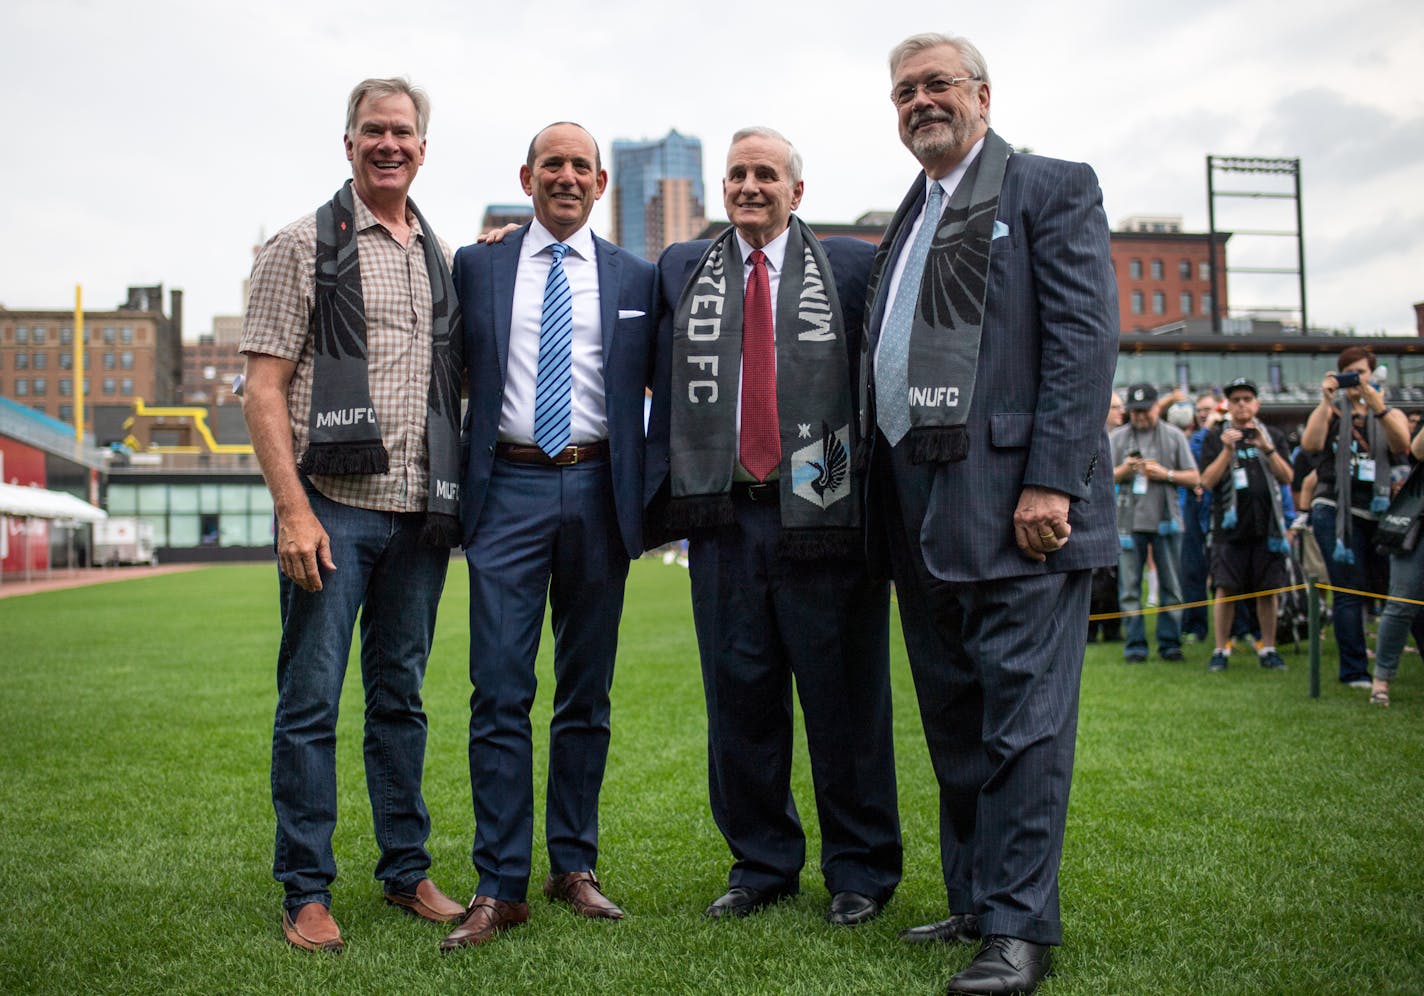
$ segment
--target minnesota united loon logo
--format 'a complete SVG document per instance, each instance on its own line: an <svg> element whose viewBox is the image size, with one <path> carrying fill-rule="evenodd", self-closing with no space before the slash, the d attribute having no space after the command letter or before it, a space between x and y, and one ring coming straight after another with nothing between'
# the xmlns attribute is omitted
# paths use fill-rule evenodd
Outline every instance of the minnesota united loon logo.
<svg viewBox="0 0 1424 996"><path fill-rule="evenodd" d="M833 431L823 420L821 439L793 452L791 462L794 494L823 509L827 508L849 494L849 424Z"/></svg>

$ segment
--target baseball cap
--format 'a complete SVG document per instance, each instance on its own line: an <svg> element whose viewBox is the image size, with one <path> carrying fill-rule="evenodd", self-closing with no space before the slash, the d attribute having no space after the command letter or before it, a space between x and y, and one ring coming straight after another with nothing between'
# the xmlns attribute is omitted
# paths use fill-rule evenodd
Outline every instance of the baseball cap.
<svg viewBox="0 0 1424 996"><path fill-rule="evenodd" d="M1151 384L1139 383L1129 386L1126 398L1126 406L1129 411L1140 411L1154 408L1158 399L1158 392Z"/></svg>
<svg viewBox="0 0 1424 996"><path fill-rule="evenodd" d="M1225 386L1223 390L1224 395L1229 398L1233 391L1240 389L1249 390L1253 396L1259 396L1257 386L1253 381L1246 377L1239 377L1234 379Z"/></svg>

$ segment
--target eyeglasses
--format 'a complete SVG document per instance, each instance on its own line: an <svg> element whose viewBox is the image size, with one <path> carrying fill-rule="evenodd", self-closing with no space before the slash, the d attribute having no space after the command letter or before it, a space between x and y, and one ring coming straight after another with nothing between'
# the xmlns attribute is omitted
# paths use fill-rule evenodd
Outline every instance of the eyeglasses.
<svg viewBox="0 0 1424 996"><path fill-rule="evenodd" d="M921 88L931 97L941 96L957 85L968 82L980 82L982 78L970 76L963 77L935 77L923 83L904 83L893 89L890 95L893 103L897 106L903 106L913 101Z"/></svg>

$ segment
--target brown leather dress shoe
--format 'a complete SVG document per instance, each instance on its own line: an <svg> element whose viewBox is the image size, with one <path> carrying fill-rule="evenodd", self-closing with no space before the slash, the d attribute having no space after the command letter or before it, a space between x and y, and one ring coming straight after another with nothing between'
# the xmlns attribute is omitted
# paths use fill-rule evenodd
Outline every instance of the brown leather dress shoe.
<svg viewBox="0 0 1424 996"><path fill-rule="evenodd" d="M299 907L294 918L288 910L283 912L283 929L286 940L293 946L306 951L340 953L344 950L339 928L325 905L319 902L310 902Z"/></svg>
<svg viewBox="0 0 1424 996"><path fill-rule="evenodd" d="M461 923L448 935L439 942L441 952L450 952L462 947L479 945L491 940L500 933L528 921L529 909L527 902L506 902L486 896L475 896Z"/></svg>
<svg viewBox="0 0 1424 996"><path fill-rule="evenodd" d="M414 915L432 922L447 923L459 921L466 913L465 907L444 895L429 878L420 880L413 893L386 892L384 897L387 903L401 908Z"/></svg>
<svg viewBox="0 0 1424 996"><path fill-rule="evenodd" d="M591 870L568 873L550 874L543 886L544 895L551 900L565 902L579 915L595 918L622 919L626 914L602 894L600 884Z"/></svg>

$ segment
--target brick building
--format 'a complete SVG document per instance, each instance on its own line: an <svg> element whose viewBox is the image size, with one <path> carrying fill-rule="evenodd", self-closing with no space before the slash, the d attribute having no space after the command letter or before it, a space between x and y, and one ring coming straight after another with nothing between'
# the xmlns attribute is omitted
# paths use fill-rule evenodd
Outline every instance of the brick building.
<svg viewBox="0 0 1424 996"><path fill-rule="evenodd" d="M163 286L129 287L127 300L113 310L84 312L83 370L86 425L93 428L100 446L119 438L118 428L137 397L156 404L175 404L179 399L182 374L181 344L182 290L170 291L170 314L163 313ZM74 316L72 309L10 310L0 306L0 395L72 425L78 388L75 375Z"/></svg>
<svg viewBox="0 0 1424 996"><path fill-rule="evenodd" d="M1209 234L1181 232L1181 216L1130 216L1111 235L1111 254L1118 287L1121 330L1125 333L1146 331L1177 322L1201 318L1211 319L1213 311ZM1216 255L1218 292L1214 310L1224 318L1228 313L1226 282L1226 244L1230 233L1217 233Z"/></svg>

